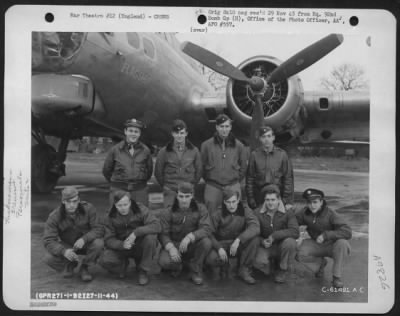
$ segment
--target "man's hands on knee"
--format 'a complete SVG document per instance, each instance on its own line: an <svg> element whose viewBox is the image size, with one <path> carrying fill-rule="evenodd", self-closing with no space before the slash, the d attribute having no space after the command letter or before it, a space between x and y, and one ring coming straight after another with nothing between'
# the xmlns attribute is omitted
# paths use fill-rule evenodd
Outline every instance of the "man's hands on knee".
<svg viewBox="0 0 400 316"><path fill-rule="evenodd" d="M237 251L240 243L240 241L237 237L231 245L230 250L230 255L232 256L236 256Z"/></svg>
<svg viewBox="0 0 400 316"><path fill-rule="evenodd" d="M220 248L218 251L219 258L220 258L222 262L226 263L228 260L228 256L224 248Z"/></svg>
<svg viewBox="0 0 400 316"><path fill-rule="evenodd" d="M195 240L195 235L194 237L193 233L188 233L181 242L179 247L179 251L182 253L184 253L186 252L189 245L189 244Z"/></svg>
<svg viewBox="0 0 400 316"><path fill-rule="evenodd" d="M177 263L181 262L181 258L180 254L178 250L172 243L168 243L165 247L165 248L168 252L170 256L172 261L176 263Z"/></svg>
<svg viewBox="0 0 400 316"><path fill-rule="evenodd" d="M85 244L85 242L83 238L80 238L74 243L73 248L74 250L78 250L83 248Z"/></svg>
<svg viewBox="0 0 400 316"><path fill-rule="evenodd" d="M71 247L70 249L66 249L63 254L66 259L72 262L74 261L78 261L78 256Z"/></svg>
<svg viewBox="0 0 400 316"><path fill-rule="evenodd" d="M267 238L262 240L262 243L263 247L267 249L271 247L273 243L273 238L271 235Z"/></svg>

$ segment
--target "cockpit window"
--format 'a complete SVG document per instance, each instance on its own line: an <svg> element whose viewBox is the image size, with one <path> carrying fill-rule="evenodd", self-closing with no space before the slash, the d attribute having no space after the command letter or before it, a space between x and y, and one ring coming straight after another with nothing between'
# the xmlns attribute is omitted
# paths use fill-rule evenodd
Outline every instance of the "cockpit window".
<svg viewBox="0 0 400 316"><path fill-rule="evenodd" d="M59 34L62 47L60 51L60 55L64 58L68 58L72 56L77 51L81 44L83 39L84 33L80 32L74 32L70 33L57 33Z"/></svg>
<svg viewBox="0 0 400 316"><path fill-rule="evenodd" d="M143 38L144 53L148 56L153 59L155 55L155 49L153 44L149 39L145 38Z"/></svg>
<svg viewBox="0 0 400 316"><path fill-rule="evenodd" d="M135 32L131 33L127 33L127 35L128 43L133 47L137 49L140 47L140 40L139 35Z"/></svg>
<svg viewBox="0 0 400 316"><path fill-rule="evenodd" d="M82 43L84 37L84 33L80 32L45 32L41 33L32 33L33 47L41 51L44 56L51 57L57 57L68 58L75 54L75 53L80 47Z"/></svg>

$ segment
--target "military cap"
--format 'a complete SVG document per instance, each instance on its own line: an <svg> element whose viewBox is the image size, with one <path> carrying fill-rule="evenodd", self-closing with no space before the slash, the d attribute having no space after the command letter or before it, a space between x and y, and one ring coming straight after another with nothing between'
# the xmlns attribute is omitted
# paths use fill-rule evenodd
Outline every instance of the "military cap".
<svg viewBox="0 0 400 316"><path fill-rule="evenodd" d="M323 191L317 189L309 188L303 192L303 198L307 200L310 200L314 198L324 198L324 194Z"/></svg>
<svg viewBox="0 0 400 316"><path fill-rule="evenodd" d="M173 121L172 127L172 131L174 132L178 132L184 129L187 129L187 125L186 124L183 120L177 119Z"/></svg>
<svg viewBox="0 0 400 316"><path fill-rule="evenodd" d="M62 201L68 200L74 197L79 195L79 193L77 189L73 186L66 186L62 191Z"/></svg>
<svg viewBox="0 0 400 316"><path fill-rule="evenodd" d="M178 186L178 190L179 192L187 194L188 193L192 193L194 192L194 188L192 184L188 182L180 182Z"/></svg>
<svg viewBox="0 0 400 316"><path fill-rule="evenodd" d="M272 128L268 126L261 126L259 129L259 135L260 137L264 135L266 133L270 131L272 131L272 133L274 133Z"/></svg>
<svg viewBox="0 0 400 316"><path fill-rule="evenodd" d="M219 114L216 119L216 125L218 125L222 124L227 121L233 121L225 114Z"/></svg>
<svg viewBox="0 0 400 316"><path fill-rule="evenodd" d="M239 196L239 192L238 192L234 190L227 189L223 191L223 200L225 201L229 199L233 196L237 196L237 197Z"/></svg>
<svg viewBox="0 0 400 316"><path fill-rule="evenodd" d="M146 125L142 122L134 118L127 120L124 124L124 126L125 128L130 127L135 127L141 129L143 129L145 126Z"/></svg>
<svg viewBox="0 0 400 316"><path fill-rule="evenodd" d="M270 184L263 186L261 189L261 196L264 197L268 193L276 193L278 196L279 198L280 194L280 190L279 187L275 184Z"/></svg>

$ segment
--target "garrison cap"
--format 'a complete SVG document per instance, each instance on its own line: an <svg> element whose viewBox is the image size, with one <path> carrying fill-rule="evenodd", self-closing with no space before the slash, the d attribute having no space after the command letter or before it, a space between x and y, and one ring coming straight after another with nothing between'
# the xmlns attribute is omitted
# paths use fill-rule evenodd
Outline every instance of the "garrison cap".
<svg viewBox="0 0 400 316"><path fill-rule="evenodd" d="M264 197L265 197L266 193L276 193L279 197L280 195L280 191L279 187L275 184L270 184L263 186L261 189L261 196Z"/></svg>
<svg viewBox="0 0 400 316"><path fill-rule="evenodd" d="M274 133L272 128L269 126L261 126L259 129L259 135L260 137L264 135L266 133L270 131L272 131L272 133Z"/></svg>
<svg viewBox="0 0 400 316"><path fill-rule="evenodd" d="M134 118L127 120L124 124L124 126L125 128L130 127L135 127L141 129L145 128L145 124L142 122Z"/></svg>
<svg viewBox="0 0 400 316"><path fill-rule="evenodd" d="M194 192L194 188L192 184L188 182L180 182L178 186L178 191L182 193L189 194L187 193L192 193Z"/></svg>
<svg viewBox="0 0 400 316"><path fill-rule="evenodd" d="M309 188L303 192L303 198L307 200L310 200L314 198L319 198L323 199L324 198L324 194L323 191L317 189Z"/></svg>
<svg viewBox="0 0 400 316"><path fill-rule="evenodd" d="M66 186L62 191L62 201L65 201L70 199L74 197L79 195L79 193L77 189L73 186Z"/></svg>
<svg viewBox="0 0 400 316"><path fill-rule="evenodd" d="M219 114L216 119L216 125L218 125L222 124L227 121L233 121L225 114Z"/></svg>
<svg viewBox="0 0 400 316"><path fill-rule="evenodd" d="M233 196L237 196L237 197L239 196L239 192L234 190L227 189L223 191L223 200L225 201L229 199Z"/></svg>
<svg viewBox="0 0 400 316"><path fill-rule="evenodd" d="M172 131L174 132L178 132L184 129L188 130L187 129L187 126L185 122L183 120L177 119L173 121L172 127Z"/></svg>

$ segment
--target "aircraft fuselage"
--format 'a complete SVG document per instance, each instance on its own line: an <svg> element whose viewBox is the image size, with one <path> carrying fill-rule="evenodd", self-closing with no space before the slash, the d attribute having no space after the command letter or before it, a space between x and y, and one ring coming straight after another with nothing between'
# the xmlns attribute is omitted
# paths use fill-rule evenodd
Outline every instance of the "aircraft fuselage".
<svg viewBox="0 0 400 316"><path fill-rule="evenodd" d="M104 106L105 114L102 120L107 125L122 131L124 120L133 117L144 121L149 129L143 135L148 142L161 145L168 141L170 124L176 118L181 118L187 121L192 136L196 136L197 131L202 131L202 136L204 140L204 131L209 131L208 121L203 108L195 106L194 101L211 89L202 76L188 60L190 59L179 50L179 44L173 35L161 33L88 33L73 56L68 56L70 60L63 65L58 65L57 73L64 74L78 74L88 77L91 81ZM82 127L82 135L102 135L101 131L96 129L92 123ZM36 70L40 72L46 65L41 64ZM41 125L45 126L52 123L43 121Z"/></svg>

